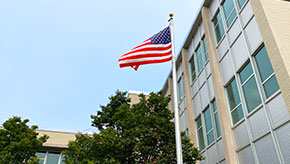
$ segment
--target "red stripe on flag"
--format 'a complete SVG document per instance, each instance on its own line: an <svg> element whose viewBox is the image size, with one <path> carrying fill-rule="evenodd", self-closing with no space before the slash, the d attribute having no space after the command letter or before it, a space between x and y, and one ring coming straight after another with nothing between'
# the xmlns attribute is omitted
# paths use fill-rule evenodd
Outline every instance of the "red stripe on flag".
<svg viewBox="0 0 290 164"><path fill-rule="evenodd" d="M143 48L136 50L131 51L127 53L120 57L122 58L123 57L131 54L134 53L146 51L161 51L166 50L171 48L171 44L166 47L149 47Z"/></svg>
<svg viewBox="0 0 290 164"><path fill-rule="evenodd" d="M127 57L121 58L118 60L121 61L132 59L148 58L151 57L161 57L165 56L170 55L172 51L170 51L166 53L151 53L139 55L135 55Z"/></svg>
<svg viewBox="0 0 290 164"><path fill-rule="evenodd" d="M120 64L120 68L131 66L131 67L141 65L147 64L158 63L166 62L171 60L172 58L172 56L169 57L169 58L158 60L154 60L144 61L136 62L128 63Z"/></svg>
<svg viewBox="0 0 290 164"><path fill-rule="evenodd" d="M135 47L130 51L123 55L119 58L119 64L121 68L124 67L130 66L137 70L139 66L145 64L160 63L170 61L172 58L172 50L171 39L169 27L167 27L161 31L151 37L139 45ZM154 44L151 43L154 42Z"/></svg>

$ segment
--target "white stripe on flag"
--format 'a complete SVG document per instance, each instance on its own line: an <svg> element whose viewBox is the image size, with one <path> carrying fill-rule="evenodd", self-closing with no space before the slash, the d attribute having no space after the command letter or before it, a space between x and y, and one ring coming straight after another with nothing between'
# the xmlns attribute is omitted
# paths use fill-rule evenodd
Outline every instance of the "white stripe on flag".
<svg viewBox="0 0 290 164"><path fill-rule="evenodd" d="M134 56L140 55L151 54L162 54L167 53L171 51L171 48L166 50L160 51L161 50L151 51L145 51L134 53L124 56L123 56L119 59L122 60L124 58Z"/></svg>
<svg viewBox="0 0 290 164"><path fill-rule="evenodd" d="M171 54L166 56L160 57L151 57L143 58L135 59L131 59L120 61L119 60L119 64L133 63L138 62L148 61L155 60L160 60L170 58L173 56Z"/></svg>
<svg viewBox="0 0 290 164"><path fill-rule="evenodd" d="M163 47L167 47L171 45L171 43L167 43L169 44L157 44L145 45L132 50L133 51L145 48L158 47L162 48Z"/></svg>

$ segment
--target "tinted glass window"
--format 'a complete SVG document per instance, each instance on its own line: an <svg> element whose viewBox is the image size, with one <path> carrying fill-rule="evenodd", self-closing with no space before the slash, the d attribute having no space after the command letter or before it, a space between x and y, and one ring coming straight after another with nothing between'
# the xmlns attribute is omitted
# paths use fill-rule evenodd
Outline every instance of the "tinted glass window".
<svg viewBox="0 0 290 164"><path fill-rule="evenodd" d="M255 57L258 68L261 78L262 81L266 80L273 72L273 69L271 64L266 50L264 46L257 54Z"/></svg>
<svg viewBox="0 0 290 164"><path fill-rule="evenodd" d="M266 94L266 97L269 97L278 90L279 90L279 86L275 76L274 74L270 79L265 82L263 86Z"/></svg>
<svg viewBox="0 0 290 164"><path fill-rule="evenodd" d="M203 135L203 131L202 126L201 117L199 117L196 122L197 124L197 131L198 141L199 149L202 150L205 148L204 139Z"/></svg>
<svg viewBox="0 0 290 164"><path fill-rule="evenodd" d="M216 102L215 100L212 104L213 104L214 116L216 128L217 137L221 136L220 128L218 115L217 111Z"/></svg>
<svg viewBox="0 0 290 164"><path fill-rule="evenodd" d="M251 75L253 74L253 71L251 66L249 62L245 67L246 68L242 68L244 69L240 72L240 75L241 83L244 83L250 76Z"/></svg>
<svg viewBox="0 0 290 164"><path fill-rule="evenodd" d="M244 117L244 115L242 110L242 106L240 104L239 107L238 107L233 111L232 112L232 118L233 124L235 124Z"/></svg>
<svg viewBox="0 0 290 164"><path fill-rule="evenodd" d="M202 58L202 53L201 46L198 46L197 51L196 49L197 60L198 68L198 72L200 72L204 64L203 57Z"/></svg>
<svg viewBox="0 0 290 164"><path fill-rule="evenodd" d="M48 153L47 160L46 159L46 164L58 164L59 158L60 158L60 154L54 153Z"/></svg>
<svg viewBox="0 0 290 164"><path fill-rule="evenodd" d="M196 76L195 66L194 59L194 55L193 55L190 61L190 66L191 78L192 82L195 80Z"/></svg>
<svg viewBox="0 0 290 164"><path fill-rule="evenodd" d="M46 152L37 152L36 155L40 160L39 159L39 164L44 164L44 160L46 155Z"/></svg>
<svg viewBox="0 0 290 164"><path fill-rule="evenodd" d="M279 90L279 86L277 81L270 61L265 47L263 47L256 55L255 57L258 68L258 69L262 83L263 83L264 90L267 98L269 97L278 90Z"/></svg>
<svg viewBox="0 0 290 164"><path fill-rule="evenodd" d="M221 39L225 32L224 31L223 22L222 24L220 12L218 12L218 13L213 20L214 26L214 28L216 39L217 44Z"/></svg>
<svg viewBox="0 0 290 164"><path fill-rule="evenodd" d="M249 112L250 112L254 109L260 104L261 104L261 100L257 86L254 76L252 76L243 86L243 90L245 98L248 111Z"/></svg>
<svg viewBox="0 0 290 164"><path fill-rule="evenodd" d="M206 61L208 60L208 56L207 47L206 40L205 36L202 40L203 45L202 43L203 47L204 53Z"/></svg>
<svg viewBox="0 0 290 164"><path fill-rule="evenodd" d="M206 128L207 138L208 144L210 144L214 141L214 137L213 126L212 121L210 108L207 108L205 112L204 111L205 122Z"/></svg>
<svg viewBox="0 0 290 164"><path fill-rule="evenodd" d="M240 98L237 87L236 80L234 79L226 89L227 92L229 105L231 110L237 106L240 102Z"/></svg>
<svg viewBox="0 0 290 164"><path fill-rule="evenodd" d="M254 76L251 64L249 62L243 69L240 73L240 77L242 85L244 95L246 102L248 112L250 112L254 109L260 104L261 104L261 100L260 96L256 82L255 76Z"/></svg>
<svg viewBox="0 0 290 164"><path fill-rule="evenodd" d="M238 4L241 9L244 4L245 4L246 0L238 0Z"/></svg>
<svg viewBox="0 0 290 164"><path fill-rule="evenodd" d="M207 108L205 112L204 113L205 118L206 130L207 132L211 130L213 128L212 123L211 115L210 108Z"/></svg>
<svg viewBox="0 0 290 164"><path fill-rule="evenodd" d="M226 19L226 23L229 28L230 25L233 21L237 14L236 13L234 6L233 0L226 0L223 5L224 13Z"/></svg>
<svg viewBox="0 0 290 164"><path fill-rule="evenodd" d="M183 82L183 78L181 77L182 78L178 81L178 85L179 93L178 91L179 95L179 100L182 100L184 96L184 91Z"/></svg>

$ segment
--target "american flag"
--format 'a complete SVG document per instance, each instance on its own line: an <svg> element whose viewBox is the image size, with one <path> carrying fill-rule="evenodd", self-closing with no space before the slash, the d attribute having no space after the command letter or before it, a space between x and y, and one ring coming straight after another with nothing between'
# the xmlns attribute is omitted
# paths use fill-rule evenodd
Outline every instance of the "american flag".
<svg viewBox="0 0 290 164"><path fill-rule="evenodd" d="M119 62L120 68L130 66L136 70L138 69L139 65L158 63L170 61L172 58L171 42L170 31L169 27L166 27L166 28L151 37L143 42L142 44L137 46L134 48L129 52L125 54L120 57Z"/></svg>

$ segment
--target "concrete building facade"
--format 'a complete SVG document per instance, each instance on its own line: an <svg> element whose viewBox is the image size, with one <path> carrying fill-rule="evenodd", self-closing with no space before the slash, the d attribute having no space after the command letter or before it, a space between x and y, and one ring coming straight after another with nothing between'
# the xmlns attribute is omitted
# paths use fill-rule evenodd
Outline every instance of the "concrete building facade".
<svg viewBox="0 0 290 164"><path fill-rule="evenodd" d="M288 31L290 26L290 2L278 0L205 0L201 7L176 61L177 71L179 102L180 129L186 133L206 158L199 163L203 164L290 164L290 59L290 35ZM61 151L67 148L68 142L75 139L75 133L44 131L38 131L39 135L46 134L51 137L36 155L41 158L40 164L62 164L62 157ZM163 88L164 95L172 95L172 78L170 74ZM139 101L138 96L139 92L134 92L128 95L134 104ZM173 108L172 101L168 107Z"/></svg>
<svg viewBox="0 0 290 164"><path fill-rule="evenodd" d="M40 158L39 164L63 164L62 159L63 161L63 158L62 151L68 148L68 145L69 141L74 141L76 133L64 132L53 131L41 130L37 130L37 134L38 132L39 136L43 136L45 134L49 136L49 139L43 145L39 152L36 153L36 156Z"/></svg>
<svg viewBox="0 0 290 164"><path fill-rule="evenodd" d="M290 164L290 50L290 35L288 31L290 26L290 2L277 0L205 0L195 20L176 61L177 67L178 90L179 100L180 129L186 133L199 148L207 159L199 163L212 164L220 163L235 164ZM165 95L172 95L172 80L170 74L163 89ZM169 108L173 107L171 102Z"/></svg>

